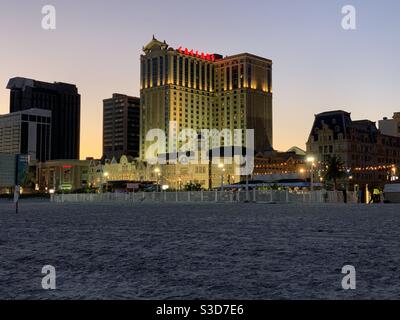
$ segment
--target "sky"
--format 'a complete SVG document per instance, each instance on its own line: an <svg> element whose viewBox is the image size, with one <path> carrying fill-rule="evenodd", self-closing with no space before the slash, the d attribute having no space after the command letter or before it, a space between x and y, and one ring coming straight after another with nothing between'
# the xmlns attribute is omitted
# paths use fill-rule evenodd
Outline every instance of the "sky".
<svg viewBox="0 0 400 320"><path fill-rule="evenodd" d="M0 114L9 113L9 91L5 89L9 78L19 76L50 82L58 81L76 84L82 97L81 112L81 157L100 157L102 152L102 100L110 97L114 92L138 96L140 73L139 60L142 48L154 35L174 48L181 46L201 51L230 55L247 52L273 60L274 111L274 149L286 150L295 145L304 148L315 114L330 110L343 109L352 113L352 118L377 121L400 110L400 0L248 0L244 1L232 0L146 0L0 0ZM51 4L57 9L56 30L43 30L41 7ZM356 30L343 30L341 8L346 5L353 5L356 9Z"/></svg>

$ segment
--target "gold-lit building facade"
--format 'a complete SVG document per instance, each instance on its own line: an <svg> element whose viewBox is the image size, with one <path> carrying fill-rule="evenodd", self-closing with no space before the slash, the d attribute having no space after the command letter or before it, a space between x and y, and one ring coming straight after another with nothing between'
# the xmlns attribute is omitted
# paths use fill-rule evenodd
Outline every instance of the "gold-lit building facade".
<svg viewBox="0 0 400 320"><path fill-rule="evenodd" d="M202 129L255 129L255 149L259 151L271 150L273 142L272 127L272 61L261 57L246 53L225 57L218 54L204 54L197 51L180 48L176 49L171 48L166 42L162 42L154 39L142 49L144 53L141 57L141 149L140 154L141 159L145 159L145 152L151 143L145 140L147 132L152 129L160 129L168 134L171 130L170 123L176 122L176 132L189 128L198 132ZM169 143L172 150L179 150L181 146L175 139ZM231 144L222 139L221 146ZM243 146L246 142L245 134L241 140Z"/></svg>

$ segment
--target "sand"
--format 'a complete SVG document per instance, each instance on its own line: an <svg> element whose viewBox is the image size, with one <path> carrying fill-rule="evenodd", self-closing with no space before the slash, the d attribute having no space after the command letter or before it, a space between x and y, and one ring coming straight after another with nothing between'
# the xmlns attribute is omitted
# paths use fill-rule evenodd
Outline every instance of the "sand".
<svg viewBox="0 0 400 320"><path fill-rule="evenodd" d="M124 204L53 204L43 201L21 201L19 215L15 214L11 202L0 200L0 299L331 299L394 299L400 297L400 205L340 205L226 204L152 204L148 203ZM44 291L41 286L42 277L41 270L44 265L54 265L57 273L57 291ZM341 268L348 264L354 265L357 272L357 290L343 291Z"/></svg>

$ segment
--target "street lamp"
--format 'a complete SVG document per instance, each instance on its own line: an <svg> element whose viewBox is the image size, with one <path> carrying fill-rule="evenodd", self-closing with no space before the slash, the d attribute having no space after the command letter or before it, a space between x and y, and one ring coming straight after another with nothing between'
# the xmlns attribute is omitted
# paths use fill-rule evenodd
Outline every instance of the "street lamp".
<svg viewBox="0 0 400 320"><path fill-rule="evenodd" d="M315 158L312 156L308 156L307 158L307 162L310 163L311 168L310 172L311 178L311 182L310 187L312 192L314 189L314 166Z"/></svg>
<svg viewBox="0 0 400 320"><path fill-rule="evenodd" d="M219 169L221 169L221 191L224 191L224 174L225 170L223 162L222 164L221 162L218 166Z"/></svg>
<svg viewBox="0 0 400 320"><path fill-rule="evenodd" d="M392 175L391 176L391 181L395 181L398 180L397 174L397 170L396 166L393 166L391 170Z"/></svg>
<svg viewBox="0 0 400 320"><path fill-rule="evenodd" d="M106 183L106 192L108 192L108 181L109 173L108 172L104 172L103 175L104 179L105 177Z"/></svg>
<svg viewBox="0 0 400 320"><path fill-rule="evenodd" d="M351 168L346 168L346 171L348 179L348 183L346 189L346 191L349 191L351 183L351 182L353 179L353 177L351 173Z"/></svg>

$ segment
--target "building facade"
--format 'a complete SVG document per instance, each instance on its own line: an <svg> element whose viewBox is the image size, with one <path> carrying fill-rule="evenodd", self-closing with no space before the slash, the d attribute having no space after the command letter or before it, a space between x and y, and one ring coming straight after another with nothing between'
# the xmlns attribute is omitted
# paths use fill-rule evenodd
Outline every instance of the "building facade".
<svg viewBox="0 0 400 320"><path fill-rule="evenodd" d="M24 186L28 184L27 177L28 179L29 165L29 157L26 155L16 154L12 154L0 153L0 194L5 193L10 193L15 186L16 185Z"/></svg>
<svg viewBox="0 0 400 320"><path fill-rule="evenodd" d="M379 121L379 128L382 134L390 136L393 136L400 137L400 112L398 112L393 115L392 119L384 118L385 119Z"/></svg>
<svg viewBox="0 0 400 320"><path fill-rule="evenodd" d="M367 120L352 121L350 113L340 110L317 114L307 143L307 153L314 156L319 164L319 169L323 171L323 163L330 157L335 155L343 161L344 165L343 169L347 174L347 183L356 184L362 187L367 185L381 187L386 183L391 180L392 176L400 162L400 137L386 135L377 129L375 122Z"/></svg>
<svg viewBox="0 0 400 320"><path fill-rule="evenodd" d="M179 190L183 190L188 183L198 184L204 189L219 187L222 183L227 184L239 182L241 177L236 174L237 167L234 163L226 164L222 168L217 164L207 165L209 164L201 164L189 165L177 163L178 164L151 164L129 157L123 156L118 160L114 159L110 161L108 159L104 164L100 161L90 161L88 182L89 186L95 189L99 189L106 184L124 181L140 183L145 182L151 182L155 184L166 186L170 189ZM223 160L221 157L221 164ZM211 179L211 185L209 184Z"/></svg>
<svg viewBox="0 0 400 320"><path fill-rule="evenodd" d="M51 159L79 159L80 139L80 107L81 102L77 87L74 85L63 83L49 83L19 77L10 79L6 89L10 89L10 113L27 110L32 108L50 110L52 119L51 122L52 129L51 144Z"/></svg>
<svg viewBox="0 0 400 320"><path fill-rule="evenodd" d="M255 129L255 149L261 151L271 150L273 141L272 130L272 60L245 53L225 58L217 54L204 54L197 51L180 48L174 49L164 42L154 39L143 48L144 53L141 57L141 130L140 155L143 160L150 143L145 141L146 135L151 129L160 129L168 134L172 132L176 139L167 143L174 150L180 150L181 146L176 136L181 130L189 128L198 132L202 129L244 129ZM225 141L222 137L221 146L233 145L233 141ZM240 142L246 144L244 135ZM170 123L175 123L175 127L171 128Z"/></svg>
<svg viewBox="0 0 400 320"><path fill-rule="evenodd" d="M43 163L38 163L36 167L36 190L46 192L53 190L56 192L72 192L85 189L89 187L88 178L89 180L89 170L90 160L53 160Z"/></svg>
<svg viewBox="0 0 400 320"><path fill-rule="evenodd" d="M14 187L16 183L16 179L17 157L15 154L10 154L0 153L0 194L5 192L6 188L10 188Z"/></svg>
<svg viewBox="0 0 400 320"><path fill-rule="evenodd" d="M119 159L123 155L134 157L139 157L140 127L140 99L138 98L120 94L113 94L112 98L103 100L103 157L110 159L114 158Z"/></svg>
<svg viewBox="0 0 400 320"><path fill-rule="evenodd" d="M0 115L0 153L17 154L24 154L29 155L31 161L46 161L50 159L51 155L51 112L46 110L38 109L30 109L4 115Z"/></svg>
<svg viewBox="0 0 400 320"><path fill-rule="evenodd" d="M308 171L305 153L304 155L302 151L300 154L293 150L289 150L286 152L272 151L261 153L256 154L255 159L255 166L253 174L254 179L261 180L268 178L272 180L276 177L282 177L307 178L307 173ZM297 149L301 151L301 149Z"/></svg>

